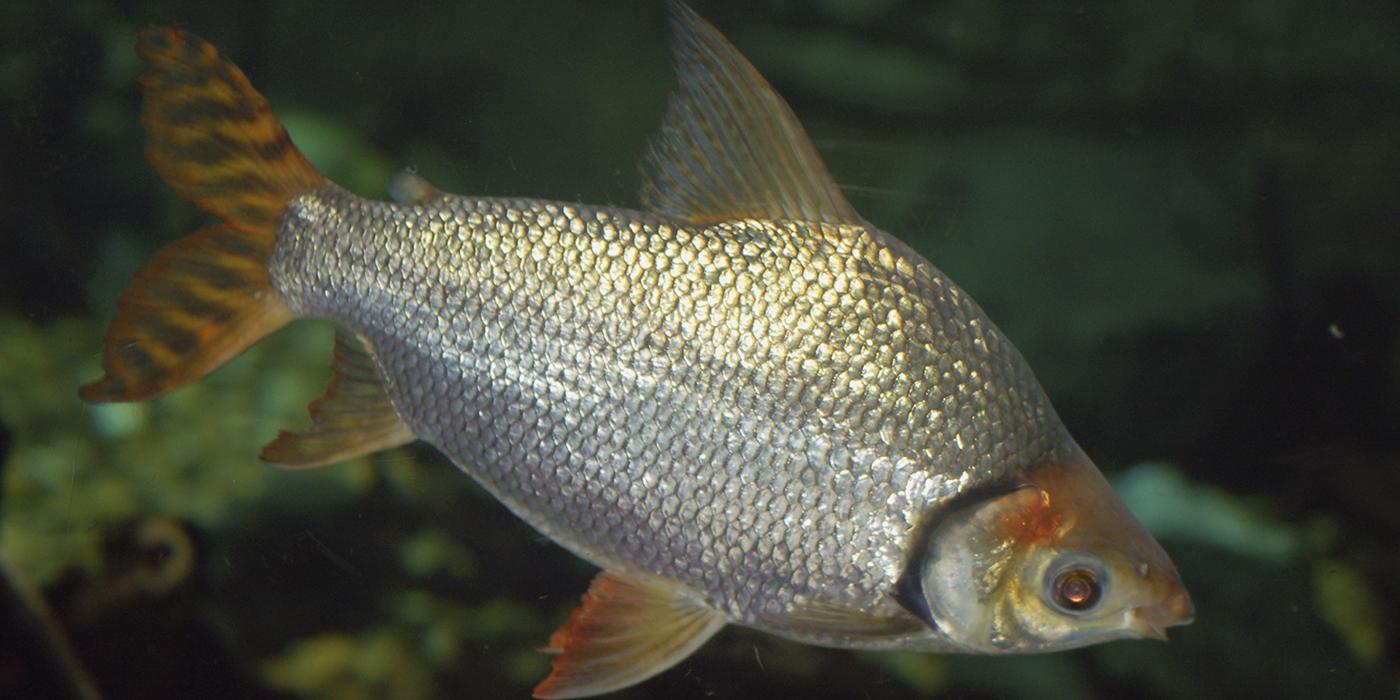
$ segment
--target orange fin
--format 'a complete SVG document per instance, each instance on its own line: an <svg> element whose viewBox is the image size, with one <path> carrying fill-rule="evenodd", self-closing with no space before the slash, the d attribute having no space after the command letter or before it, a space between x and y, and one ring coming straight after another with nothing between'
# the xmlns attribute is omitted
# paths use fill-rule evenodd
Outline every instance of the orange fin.
<svg viewBox="0 0 1400 700"><path fill-rule="evenodd" d="M606 571L598 575L583 598L583 605L552 635L545 651L556 654L551 675L533 690L536 698L575 698L600 694L637 684L669 668L690 655L727 623L723 615L702 603L680 585L657 578L629 576Z"/></svg>
<svg viewBox="0 0 1400 700"><path fill-rule="evenodd" d="M105 377L82 387L79 396L90 402L146 400L203 376L292 319L291 313L270 287L265 265L256 255L250 255L245 235L227 226L214 225L166 246L139 270L118 301L117 312L107 334L103 365Z"/></svg>
<svg viewBox="0 0 1400 700"><path fill-rule="evenodd" d="M138 52L150 68L140 79L144 100L141 120L148 134L147 157L176 192L232 225L270 241L289 198L327 182L293 144L265 98L255 90L239 68L222 58L212 45L187 32L166 28L151 28L138 33Z"/></svg>
<svg viewBox="0 0 1400 700"><path fill-rule="evenodd" d="M260 459L287 468L308 468L341 461L413 441L417 438L399 416L385 390L379 369L368 343L342 330L337 330L331 380L324 396L313 401L308 408L314 422L311 428L302 432L282 431L277 438L263 449Z"/></svg>
<svg viewBox="0 0 1400 700"><path fill-rule="evenodd" d="M266 269L282 210L293 196L326 182L292 144L263 97L255 91L239 69L221 58L213 47L190 34L170 29L149 29L140 33L137 50L150 66L141 79L144 97L142 120L149 137L147 155L171 188L224 221L167 246L140 269L118 302L117 311L107 335L103 364L105 377L80 389L81 398L93 402L145 400L202 377L293 318L271 286Z"/></svg>

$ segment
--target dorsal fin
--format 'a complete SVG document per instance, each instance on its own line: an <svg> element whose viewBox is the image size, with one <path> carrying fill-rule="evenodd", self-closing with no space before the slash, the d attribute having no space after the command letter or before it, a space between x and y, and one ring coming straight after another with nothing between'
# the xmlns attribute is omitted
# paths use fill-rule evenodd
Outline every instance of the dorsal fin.
<svg viewBox="0 0 1400 700"><path fill-rule="evenodd" d="M700 224L740 218L801 220L834 223L861 223L861 219L836 186L816 150L788 106L738 50L715 29L680 0L670 2L674 35L673 48L679 87L671 97L665 117L642 160L642 199L644 207Z"/></svg>
<svg viewBox="0 0 1400 700"><path fill-rule="evenodd" d="M337 329L331 379L324 395L308 406L314 424L304 432L283 431L262 450L260 459L279 466L301 469L333 463L413 441L416 437L403 422L385 391L380 373L367 342L342 329Z"/></svg>
<svg viewBox="0 0 1400 700"><path fill-rule="evenodd" d="M693 598L684 587L663 579L623 575L605 570L595 578L583 599L583 603L551 637L544 651L555 654L552 673L533 690L536 698L576 698L606 693L638 683L666 670L691 654L726 624L724 616Z"/></svg>

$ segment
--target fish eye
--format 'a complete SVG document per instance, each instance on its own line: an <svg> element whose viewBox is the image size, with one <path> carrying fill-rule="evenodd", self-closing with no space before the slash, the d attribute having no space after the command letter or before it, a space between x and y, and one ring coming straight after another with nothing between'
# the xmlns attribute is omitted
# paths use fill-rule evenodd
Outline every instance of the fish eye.
<svg viewBox="0 0 1400 700"><path fill-rule="evenodd" d="M1087 569L1075 569L1059 574L1054 583L1055 604L1068 611L1081 612L1091 609L1101 597L1101 588L1093 572Z"/></svg>
<svg viewBox="0 0 1400 700"><path fill-rule="evenodd" d="M1048 577L1048 598L1055 608L1064 613L1073 615L1085 613L1094 609L1103 598L1105 577L1099 568L1087 563L1080 557L1072 557L1061 565L1052 568Z"/></svg>

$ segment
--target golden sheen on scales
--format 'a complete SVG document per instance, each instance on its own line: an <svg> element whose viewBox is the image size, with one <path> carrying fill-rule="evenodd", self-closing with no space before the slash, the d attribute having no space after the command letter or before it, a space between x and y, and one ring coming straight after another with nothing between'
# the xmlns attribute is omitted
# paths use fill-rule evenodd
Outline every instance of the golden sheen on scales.
<svg viewBox="0 0 1400 700"><path fill-rule="evenodd" d="M164 248L140 270L121 297L105 343L104 377L80 390L88 401L142 401L202 377L285 323L301 318L331 319L338 327L330 388L311 405L311 428L281 434L261 452L263 460L294 469L322 465L419 439L430 443L539 532L602 569L575 612L548 641L554 670L534 691L544 699L595 695L639 683L681 661L728 623L831 647L990 654L1047 652L1125 638L1165 638L1164 629L1192 621L1193 607L1170 559L1126 508L1068 433L1023 358L972 299L919 253L865 221L844 198L789 108L737 49L683 3L671 4L678 88L642 160L641 209L445 194L409 175L395 183L393 203L362 199L326 179L304 158L241 71L198 37L173 29L147 29L139 37L149 159L171 187L220 221Z"/></svg>

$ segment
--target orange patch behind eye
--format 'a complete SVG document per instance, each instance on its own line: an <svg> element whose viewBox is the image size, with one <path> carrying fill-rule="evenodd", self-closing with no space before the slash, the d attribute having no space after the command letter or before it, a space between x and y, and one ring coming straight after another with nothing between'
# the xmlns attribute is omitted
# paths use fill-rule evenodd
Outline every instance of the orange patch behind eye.
<svg viewBox="0 0 1400 700"><path fill-rule="evenodd" d="M1052 506L1052 499L1049 493L1041 489L1035 489L1039 497L1033 499L1027 498L1025 507L1010 510L1006 515L1003 526L1009 539L1021 544L1046 543L1053 541L1061 531L1065 516L1059 509Z"/></svg>

